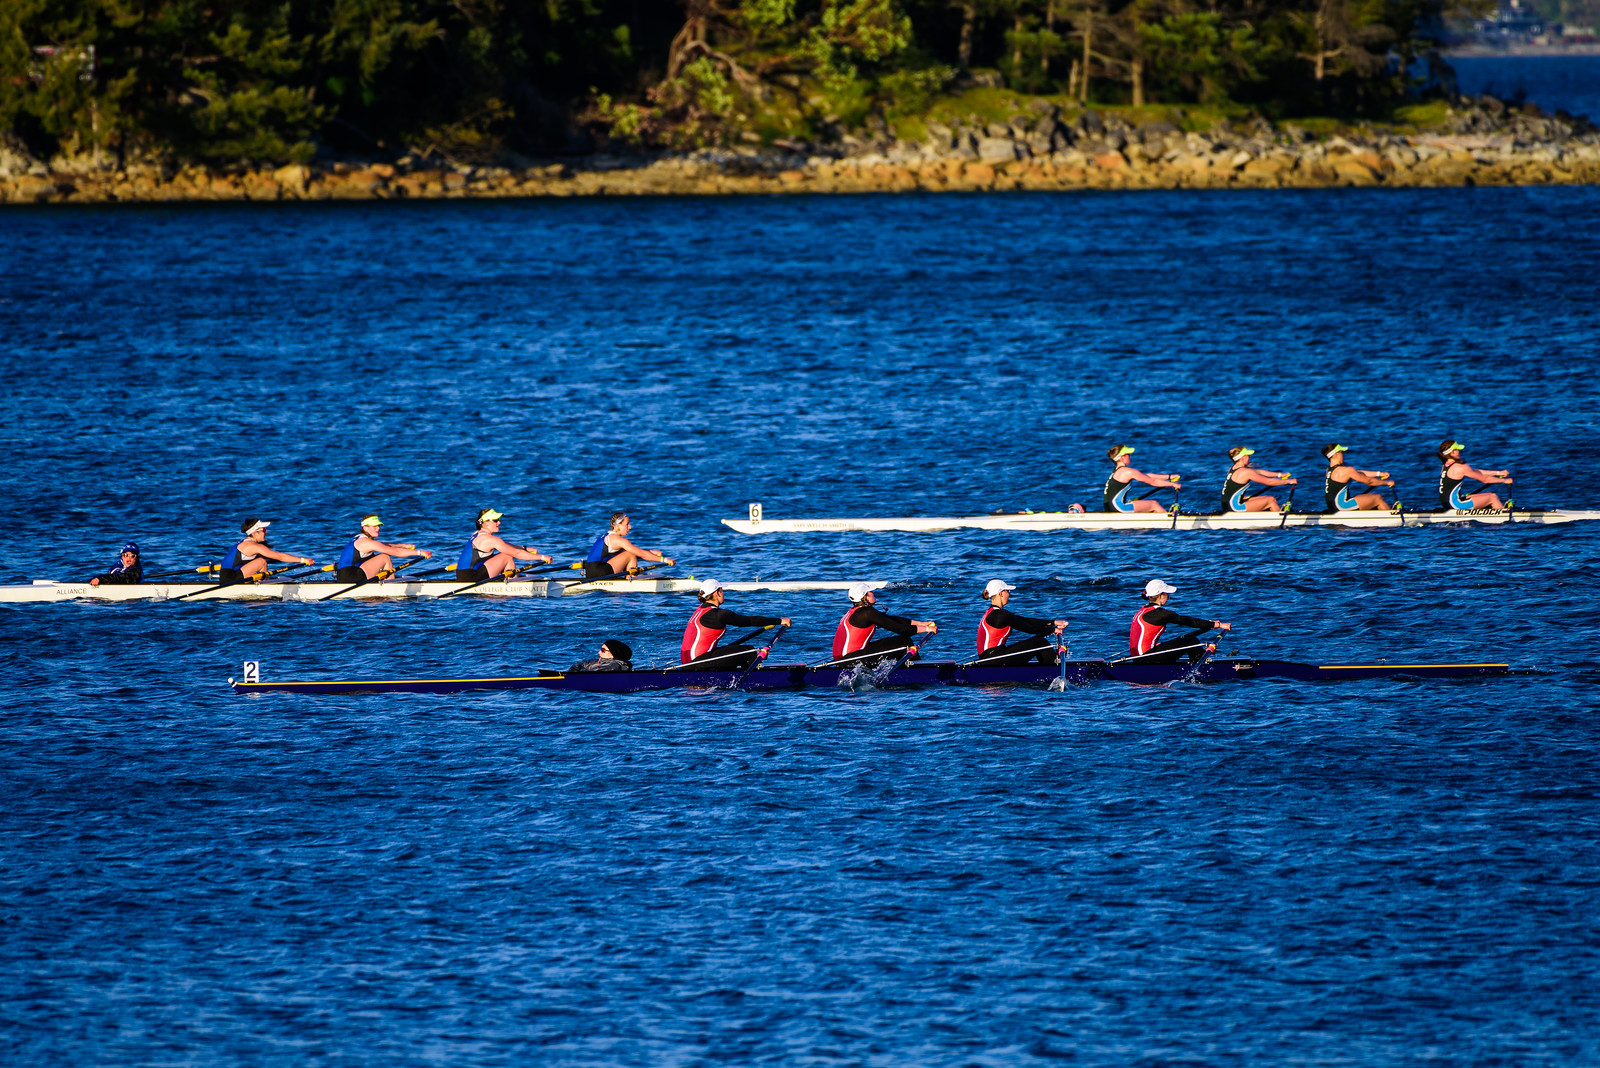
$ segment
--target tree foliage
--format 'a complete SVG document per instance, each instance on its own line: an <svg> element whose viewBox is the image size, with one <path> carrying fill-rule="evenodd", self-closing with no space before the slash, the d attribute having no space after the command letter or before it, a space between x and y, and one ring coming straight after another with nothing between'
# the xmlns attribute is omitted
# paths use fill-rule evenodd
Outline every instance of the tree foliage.
<svg viewBox="0 0 1600 1068"><path fill-rule="evenodd" d="M790 128L814 137L919 110L953 82L995 70L1012 88L1106 103L1242 102L1282 113L1353 113L1383 109L1415 86L1407 72L1432 49L1432 35L1454 0L780 0L684 0L646 5L631 0L8 0L0 8L0 124L41 153L112 158L153 152L216 163L265 163L308 158L318 150L372 155L413 151L476 162L508 151L582 150L595 136L689 146L737 139L768 113L782 110Z"/></svg>

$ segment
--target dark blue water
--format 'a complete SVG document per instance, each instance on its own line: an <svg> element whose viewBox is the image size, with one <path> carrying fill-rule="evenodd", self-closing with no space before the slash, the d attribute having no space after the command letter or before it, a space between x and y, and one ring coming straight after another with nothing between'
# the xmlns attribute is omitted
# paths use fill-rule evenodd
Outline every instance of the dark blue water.
<svg viewBox="0 0 1600 1068"><path fill-rule="evenodd" d="M214 559L246 515L272 517L275 545L328 560L370 509L392 537L453 550L488 504L508 512L507 534L574 557L619 506L698 577L891 578L888 607L946 625L930 654L968 651L987 578L1017 582L1016 609L1071 617L1075 653L1115 653L1148 577L1179 586L1178 608L1235 621L1228 649L1322 661L1504 659L1541 673L1488 682L770 694L234 697L224 683L250 657L272 678L499 673L573 661L615 635L658 662L674 654L692 598L635 596L512 602L0 605L0 1054L15 1064L637 1065L735 1063L920 1065L1591 1064L1600 1056L1600 756L1596 742L1596 525L1352 532L738 536L717 524L760 499L771 516L947 513L1095 501L1109 444L1132 441L1150 469L1184 471L1208 501L1232 444L1318 484L1319 446L1336 438L1425 504L1439 440L1459 436L1476 462L1514 469L1521 503L1595 507L1600 190L1578 188L51 210L0 213L0 565L4 581L89 574L133 537L164 567ZM827 593L737 595L734 606L795 617L788 653L819 658L845 602Z"/></svg>
<svg viewBox="0 0 1600 1068"><path fill-rule="evenodd" d="M1470 95L1489 93L1508 98L1520 94L1550 112L1560 109L1600 122L1600 56L1558 56L1501 56L1451 57L1449 61L1456 72L1460 91Z"/></svg>

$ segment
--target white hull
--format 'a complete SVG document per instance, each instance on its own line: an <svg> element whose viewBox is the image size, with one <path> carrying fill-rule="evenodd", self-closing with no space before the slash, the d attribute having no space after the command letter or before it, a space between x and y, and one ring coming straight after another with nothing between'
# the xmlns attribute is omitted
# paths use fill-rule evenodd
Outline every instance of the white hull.
<svg viewBox="0 0 1600 1068"><path fill-rule="evenodd" d="M1152 529L1157 530L1274 530L1289 527L1313 527L1328 526L1346 528L1397 527L1471 522L1552 524L1584 520L1600 520L1600 511L1484 509L1469 511L1423 512L1399 511L1351 511L1335 513L1232 513L1215 515L1158 513L1040 512L950 517L830 518L807 519L723 519L724 524L740 534L842 532L929 532L959 529L1027 531Z"/></svg>
<svg viewBox="0 0 1600 1068"><path fill-rule="evenodd" d="M302 583L261 582L221 586L211 583L155 583L138 585L90 587L87 583L65 583L39 580L29 585L0 585L0 603L13 603L81 600L122 601L145 600L169 600L189 595L187 601L228 600L319 601L347 588L348 584L325 581ZM557 597L599 592L623 594L672 594L698 591L701 581L690 578L638 578L630 580L528 580L492 581L469 590L464 596L529 597ZM432 598L468 587L468 583L442 581L369 583L339 594L336 600ZM851 582L762 581L724 582L729 591L771 591L846 590ZM868 582L875 589L885 586L885 581Z"/></svg>

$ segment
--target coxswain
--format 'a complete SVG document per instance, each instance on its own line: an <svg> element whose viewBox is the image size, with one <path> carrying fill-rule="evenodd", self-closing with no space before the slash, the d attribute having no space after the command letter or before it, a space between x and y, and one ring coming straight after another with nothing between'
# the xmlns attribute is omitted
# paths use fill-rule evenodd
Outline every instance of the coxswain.
<svg viewBox="0 0 1600 1068"><path fill-rule="evenodd" d="M632 671L632 650L630 646L618 639L613 638L605 641L599 648L597 658L573 663L567 673L585 673L627 671Z"/></svg>
<svg viewBox="0 0 1600 1068"><path fill-rule="evenodd" d="M132 541L122 547L119 557L119 563L107 572L93 577L89 581L89 586L137 584L143 582L143 573L139 547Z"/></svg>
<svg viewBox="0 0 1600 1068"><path fill-rule="evenodd" d="M1197 661L1204 647L1199 641L1200 636L1211 630L1231 631L1231 624L1218 620L1204 620L1178 614L1165 607L1171 594L1177 592L1176 588L1161 580L1150 580L1144 588L1144 597L1147 603L1134 614L1130 628L1129 643L1130 655L1161 654L1154 658L1154 662L1175 662L1186 653L1191 660ZM1167 626L1186 627L1192 630L1191 634L1161 642L1161 635Z"/></svg>
<svg viewBox="0 0 1600 1068"><path fill-rule="evenodd" d="M1346 463L1346 445L1331 442L1321 450L1328 464L1325 476L1325 493L1326 511L1333 512L1356 510L1383 510L1390 507L1379 493L1350 494L1350 483L1356 482L1375 487L1394 486L1389 472L1358 469Z"/></svg>
<svg viewBox="0 0 1600 1068"><path fill-rule="evenodd" d="M413 557L432 558L432 551L418 549L416 545L409 543L387 543L377 540L383 523L377 515L368 515L361 520L360 532L343 549L336 563L336 578L343 582L361 582L375 578L382 572L392 572L394 557Z"/></svg>
<svg viewBox="0 0 1600 1068"><path fill-rule="evenodd" d="M1180 489L1180 474L1146 474L1132 467L1130 458L1136 451L1133 446L1118 443L1106 452L1115 467L1105 483L1102 512L1135 512L1158 513L1166 509L1155 500L1141 499L1129 500L1128 495L1135 481L1160 488Z"/></svg>
<svg viewBox="0 0 1600 1068"><path fill-rule="evenodd" d="M308 565L315 563L312 558L273 550L266 542L269 521L250 518L240 525L245 538L234 546L224 558L219 571L219 581L224 584L242 582L266 571L270 561Z"/></svg>
<svg viewBox="0 0 1600 1068"><path fill-rule="evenodd" d="M1461 455L1466 446L1458 441L1450 440L1441 444L1437 454L1441 464L1439 490L1440 510L1500 509L1504 507L1498 495L1492 492L1463 494L1461 488L1464 479L1472 479L1487 485L1497 484L1510 485L1514 482L1508 470L1481 470L1471 467L1462 460Z"/></svg>
<svg viewBox="0 0 1600 1068"><path fill-rule="evenodd" d="M552 562L552 556L539 553L535 547L516 547L500 537L502 513L490 508L479 511L476 520L476 532L463 546L456 565L455 576L459 581L480 582L501 576L511 565L513 560L525 560L533 562Z"/></svg>
<svg viewBox="0 0 1600 1068"><path fill-rule="evenodd" d="M1225 481L1222 493L1222 512L1279 511L1277 499L1257 492L1253 494L1247 491L1252 483L1268 486L1297 485L1299 481L1286 472L1274 472L1254 467L1250 458L1256 450L1240 446L1229 450L1228 455L1232 464Z"/></svg>
<svg viewBox="0 0 1600 1068"><path fill-rule="evenodd" d="M729 626L765 628L781 625L787 627L792 623L789 618L744 615L722 607L725 597L723 584L715 579L703 582L698 595L700 604L688 621L681 645L681 663L712 669L740 670L750 665L757 656L756 648L744 644L722 647L716 645Z"/></svg>
<svg viewBox="0 0 1600 1068"><path fill-rule="evenodd" d="M903 656L907 651L915 634L937 632L935 621L922 621L886 614L876 606L876 596L868 583L858 582L851 585L846 592L852 604L838 623L832 647L834 664L846 660L854 662ZM874 640L873 634L878 627L889 631L895 636Z"/></svg>
<svg viewBox="0 0 1600 1068"><path fill-rule="evenodd" d="M625 512L616 512L611 515L608 532L596 538L584 563L583 576L588 579L620 574L636 567L640 559L672 565L676 562L660 550L644 549L634 544L628 536L632 529L631 519Z"/></svg>
<svg viewBox="0 0 1600 1068"><path fill-rule="evenodd" d="M1036 659L1039 663L1052 666L1058 663L1058 655L1049 636L1059 637L1069 622L1061 619L1050 620L1027 617L1011 612L1007 607L1011 593L1016 587L996 578L986 585L982 594L990 605L980 622L977 634L977 651L979 655L974 662L990 666L1019 666ZM1034 636L1013 644L1006 643L1013 629Z"/></svg>

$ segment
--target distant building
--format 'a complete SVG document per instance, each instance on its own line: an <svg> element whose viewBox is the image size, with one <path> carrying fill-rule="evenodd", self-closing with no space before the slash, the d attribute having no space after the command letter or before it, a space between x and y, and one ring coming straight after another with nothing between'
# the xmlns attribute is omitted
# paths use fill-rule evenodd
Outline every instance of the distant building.
<svg viewBox="0 0 1600 1068"><path fill-rule="evenodd" d="M1549 29L1544 19L1519 0L1501 0L1498 9L1491 15L1473 22L1473 34L1478 43L1491 46L1500 45L1528 44L1545 37Z"/></svg>

